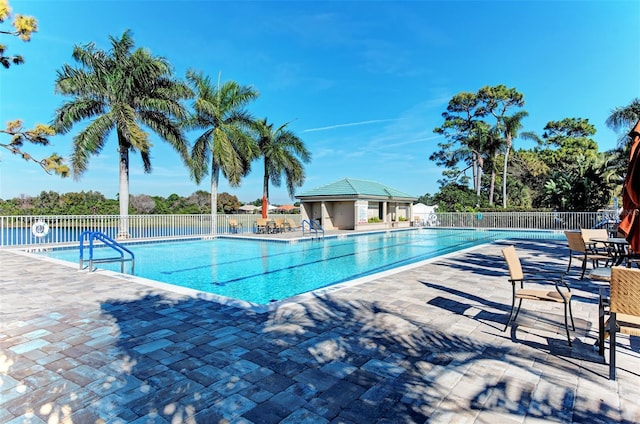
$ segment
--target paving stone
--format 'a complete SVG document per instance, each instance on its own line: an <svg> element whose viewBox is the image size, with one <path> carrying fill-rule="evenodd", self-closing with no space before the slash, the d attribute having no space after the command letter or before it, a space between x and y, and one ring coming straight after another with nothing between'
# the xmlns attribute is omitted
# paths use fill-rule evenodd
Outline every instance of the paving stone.
<svg viewBox="0 0 640 424"><path fill-rule="evenodd" d="M283 304L264 314L164 291L98 273L88 273L0 250L2 307L0 311L0 422L63 422L68 410L73 422L129 423L133 422L326 423L517 423L532 422L600 423L640 421L638 364L640 348L637 338L620 337L618 381L608 381L608 364L590 349L597 335L597 287L570 274L577 330L572 335L574 345L570 350L559 324L563 314L551 305L526 304L515 326L502 332L511 301L506 270L500 253L501 241L479 249L467 251L361 284L302 298L295 304ZM553 240L517 241L524 262L533 267L565 263L566 246Z"/></svg>
<svg viewBox="0 0 640 424"><path fill-rule="evenodd" d="M313 389L317 391L322 391L326 390L330 387L337 383L339 379L315 369L308 369L297 375L293 378L298 382L303 383L307 385Z"/></svg>
<svg viewBox="0 0 640 424"><path fill-rule="evenodd" d="M279 422L282 424L326 424L330 422L326 419L305 409L298 409L284 419Z"/></svg>
<svg viewBox="0 0 640 424"><path fill-rule="evenodd" d="M278 392L286 390L290 386L296 382L293 380L278 373L274 373L262 379L255 383L258 386L270 391L274 392Z"/></svg>
<svg viewBox="0 0 640 424"><path fill-rule="evenodd" d="M220 415L227 419L233 419L238 417L255 408L256 404L252 401L238 394L232 394L232 395L224 398L216 402L213 406L219 411Z"/></svg>

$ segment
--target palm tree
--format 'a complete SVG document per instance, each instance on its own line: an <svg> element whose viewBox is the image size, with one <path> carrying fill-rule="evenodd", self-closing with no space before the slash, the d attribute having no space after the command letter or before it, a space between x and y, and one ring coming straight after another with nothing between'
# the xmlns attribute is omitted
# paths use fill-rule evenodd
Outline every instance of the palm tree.
<svg viewBox="0 0 640 424"><path fill-rule="evenodd" d="M220 171L232 187L239 186L242 178L248 174L251 162L258 154L257 147L248 130L252 122L252 116L243 109L248 103L258 97L258 92L251 87L241 85L231 80L220 85L219 77L215 87L209 77L190 70L187 74L187 80L195 87L196 97L193 106L195 113L184 123L187 129L204 129L203 133L196 139L191 151L192 176L198 184L207 173L210 161L211 181L211 197L212 233L217 232L217 193Z"/></svg>
<svg viewBox="0 0 640 424"><path fill-rule="evenodd" d="M628 144L628 132L639 119L640 121L640 98L636 98L627 106L615 108L607 119L605 124L612 130L617 131L624 130L624 133L619 140L619 145L624 146Z"/></svg>
<svg viewBox="0 0 640 424"><path fill-rule="evenodd" d="M73 58L81 65L77 69L67 64L57 72L55 92L74 97L56 110L53 125L57 132L66 133L77 123L93 118L73 139L73 150L71 161L74 177L79 178L87 169L90 156L99 154L103 150L111 132L116 130L119 158L119 195L120 213L119 238L128 238L129 174L129 151L140 152L145 173L151 172L149 135L140 124L150 129L172 145L186 162L188 158L188 148L178 121L186 117L186 110L180 101L191 97L192 93L186 84L173 78L170 65L164 58L152 56L149 51L139 48L135 50L131 32L127 29L119 40L111 36L111 51L104 51L96 48L93 43L74 47Z"/></svg>
<svg viewBox="0 0 640 424"><path fill-rule="evenodd" d="M284 124L274 130L273 124L269 124L266 118L255 122L253 126L256 133L258 147L264 162L263 201L269 201L269 181L276 187L281 186L283 174L284 175L288 194L292 199L295 194L295 188L302 186L305 177L303 163L309 163L311 155L300 138L286 128L289 123Z"/></svg>
<svg viewBox="0 0 640 424"><path fill-rule="evenodd" d="M503 166L503 183L502 192L503 208L507 209L507 178L508 160L513 144L513 139L518 137L518 132L522 127L522 119L528 116L528 112L521 110L510 116L504 116L502 119L502 128L505 138L505 150Z"/></svg>

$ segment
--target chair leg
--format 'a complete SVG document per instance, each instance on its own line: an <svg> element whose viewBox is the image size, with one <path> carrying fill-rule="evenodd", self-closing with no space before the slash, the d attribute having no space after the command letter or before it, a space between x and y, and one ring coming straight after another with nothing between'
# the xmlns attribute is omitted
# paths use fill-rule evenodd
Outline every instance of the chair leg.
<svg viewBox="0 0 640 424"><path fill-rule="evenodd" d="M571 252L570 252L568 265L566 273L568 274L570 270L571 267L572 257L573 256Z"/></svg>
<svg viewBox="0 0 640 424"><path fill-rule="evenodd" d="M512 298L512 303L511 308L507 322L503 331L506 331L510 323L511 323L514 310L515 302L515 297Z"/></svg>
<svg viewBox="0 0 640 424"><path fill-rule="evenodd" d="M567 310L568 306L566 302L564 304L564 316L565 328L569 346L570 348L572 345L572 344L568 327L568 321ZM573 320L572 318L572 322L573 324Z"/></svg>
<svg viewBox="0 0 640 424"><path fill-rule="evenodd" d="M605 331L605 319L604 314L605 316L604 306L601 299L599 305L599 312L598 335L598 354L604 357L604 353Z"/></svg>
<svg viewBox="0 0 640 424"><path fill-rule="evenodd" d="M609 373L609 380L616 380L616 326L616 314L612 312L610 318L609 323L610 345Z"/></svg>
<svg viewBox="0 0 640 424"><path fill-rule="evenodd" d="M513 317L513 321L515 321L517 319L519 312L521 308L522 300L524 299L520 298L519 301L518 306L516 310L515 316Z"/></svg>
<svg viewBox="0 0 640 424"><path fill-rule="evenodd" d="M587 261L585 258L582 263L582 271L580 279L582 280L584 277L586 271L586 267Z"/></svg>
<svg viewBox="0 0 640 424"><path fill-rule="evenodd" d="M574 332L575 330L575 326L574 319L572 313L572 309L570 299L568 302L569 314L571 319L572 329Z"/></svg>

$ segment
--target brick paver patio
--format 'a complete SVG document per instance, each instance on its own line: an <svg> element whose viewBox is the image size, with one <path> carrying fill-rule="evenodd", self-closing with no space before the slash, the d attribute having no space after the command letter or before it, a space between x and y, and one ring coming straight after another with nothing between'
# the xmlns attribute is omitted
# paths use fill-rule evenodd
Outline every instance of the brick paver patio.
<svg viewBox="0 0 640 424"><path fill-rule="evenodd" d="M608 365L592 348L597 335L597 285L589 280L577 280L577 267L568 278L575 293L573 347L569 348L563 331L561 306L525 301L517 326L502 332L512 296L498 242L358 285L311 296L263 314L157 289L100 272L86 273L67 266L0 249L0 423L417 423L640 422L640 345L637 338L620 337L617 381L608 381ZM564 269L567 251L564 241L514 241L528 270L550 265Z"/></svg>

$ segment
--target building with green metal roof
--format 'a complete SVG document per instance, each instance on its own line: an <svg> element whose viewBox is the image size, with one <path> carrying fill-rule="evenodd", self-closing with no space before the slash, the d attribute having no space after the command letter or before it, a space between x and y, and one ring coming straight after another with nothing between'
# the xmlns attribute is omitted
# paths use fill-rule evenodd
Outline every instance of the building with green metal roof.
<svg viewBox="0 0 640 424"><path fill-rule="evenodd" d="M302 220L312 219L317 222L326 230L339 229L344 230L353 229L357 230L402 227L408 227L410 223L412 203L418 198L401 191L377 182L347 178L295 195L301 205Z"/></svg>

